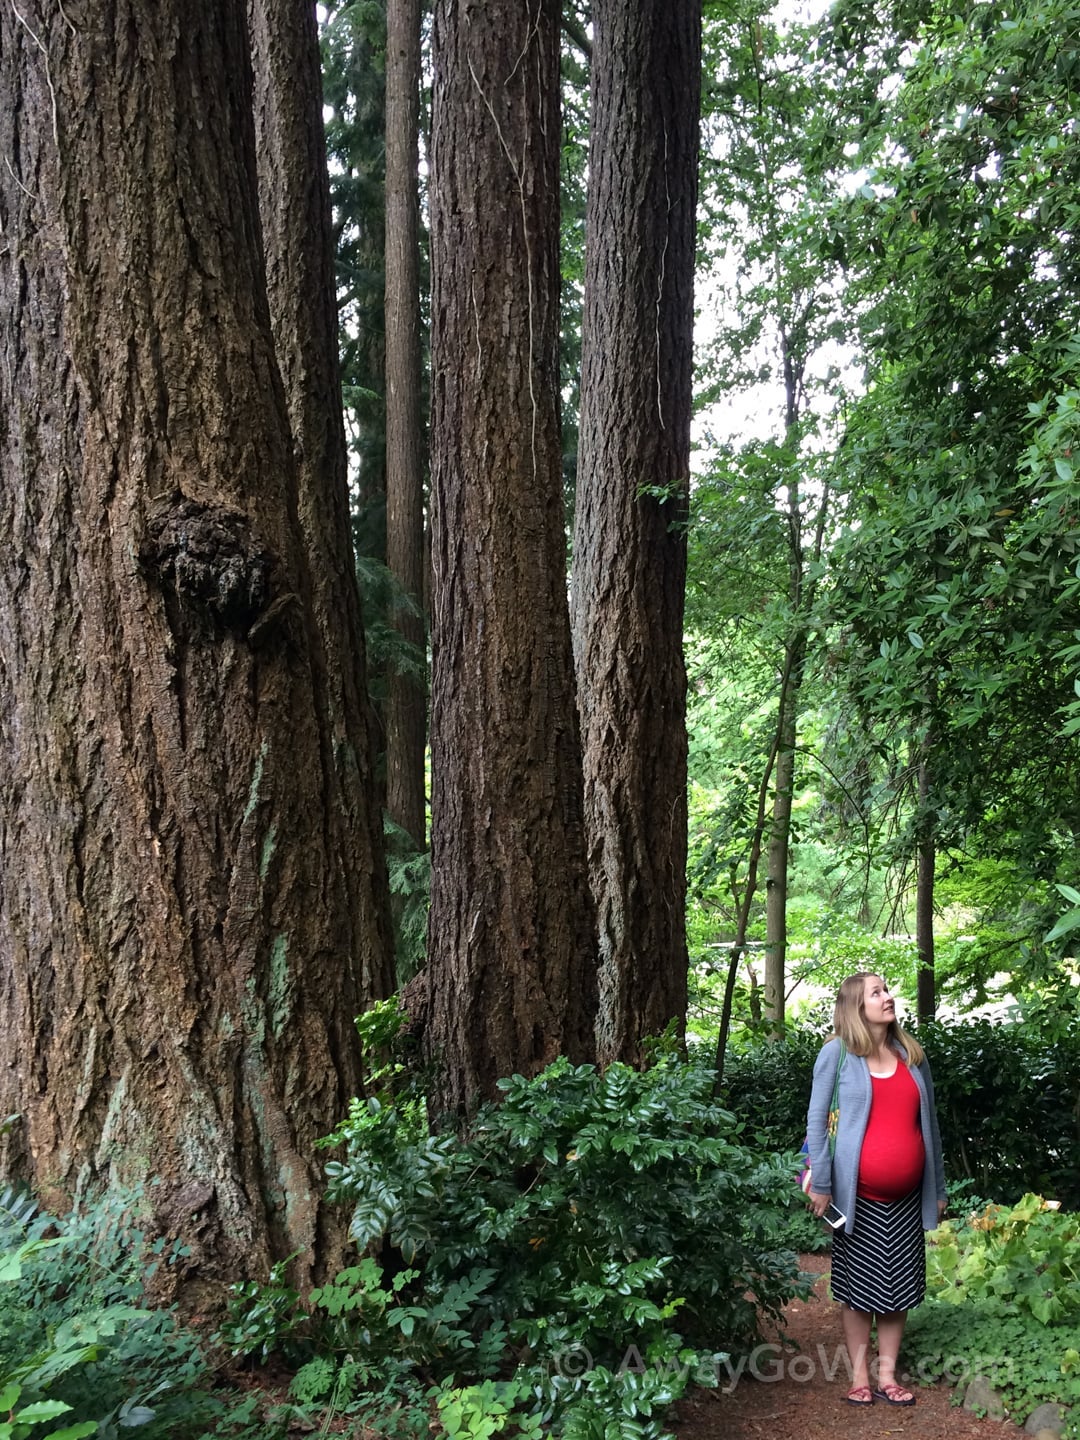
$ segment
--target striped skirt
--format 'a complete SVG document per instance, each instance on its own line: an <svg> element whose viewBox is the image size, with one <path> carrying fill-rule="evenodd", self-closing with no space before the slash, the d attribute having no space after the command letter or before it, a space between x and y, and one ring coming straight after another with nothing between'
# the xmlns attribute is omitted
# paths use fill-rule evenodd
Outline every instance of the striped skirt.
<svg viewBox="0 0 1080 1440"><path fill-rule="evenodd" d="M882 1202L856 1198L853 1232L835 1231L833 1236L831 1281L832 1297L857 1310L881 1314L905 1311L919 1304L925 1293L925 1244L921 1212L921 1187L902 1200Z"/></svg>

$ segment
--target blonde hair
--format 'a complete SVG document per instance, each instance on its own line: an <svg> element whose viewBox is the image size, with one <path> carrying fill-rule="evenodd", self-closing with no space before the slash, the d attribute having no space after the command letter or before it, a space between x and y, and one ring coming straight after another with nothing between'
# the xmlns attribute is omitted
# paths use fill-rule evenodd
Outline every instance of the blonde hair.
<svg viewBox="0 0 1080 1440"><path fill-rule="evenodd" d="M869 977L880 978L876 972L859 972L846 978L839 988L834 1011L834 1036L841 1039L853 1055L868 1056L874 1048L872 1037L865 1020L864 1004L865 982ZM925 1057L923 1049L917 1040L905 1032L894 1019L890 1022L886 1038L888 1044L904 1052L909 1067L921 1064Z"/></svg>

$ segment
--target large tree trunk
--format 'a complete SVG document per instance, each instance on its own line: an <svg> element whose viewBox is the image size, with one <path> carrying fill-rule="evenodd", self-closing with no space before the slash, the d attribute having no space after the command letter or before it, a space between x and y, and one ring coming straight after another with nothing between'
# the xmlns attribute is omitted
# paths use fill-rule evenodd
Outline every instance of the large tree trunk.
<svg viewBox="0 0 1080 1440"><path fill-rule="evenodd" d="M682 650L692 371L693 282L701 19L695 0L597 0L593 7L592 106L580 437L572 590L573 631L583 737L589 874L597 905L601 965L598 1046L601 1059L641 1060L643 1039L685 1019L687 962L685 930L686 789L685 673Z"/></svg>
<svg viewBox="0 0 1080 1440"><path fill-rule="evenodd" d="M417 187L420 66L420 0L387 0L385 328L386 332L386 500L387 564L403 594L413 602L413 609L398 606L391 620L404 640L422 654L426 643L423 613L425 556L424 533L419 250L419 209ZM426 846L425 746L426 742L426 686L408 669L390 667L385 708L386 746L386 801L389 818L410 836L418 850Z"/></svg>
<svg viewBox="0 0 1080 1440"><path fill-rule="evenodd" d="M380 807L375 803L374 752L366 687L364 644L348 502L348 462L342 411L331 213L322 112L321 66L314 0L248 0L255 83L254 107L260 207L273 338L284 384L297 467L298 519L311 573L313 606L325 657L325 672L315 677L325 688L326 741L344 803L333 817L342 828L337 841L350 855L342 873L349 886L348 911L360 918L353 951L360 962L363 993L374 998L391 993L394 978Z"/></svg>
<svg viewBox="0 0 1080 1440"><path fill-rule="evenodd" d="M0 1160L55 1195L102 1183L163 1181L151 1196L161 1228L184 1235L204 1276L263 1275L271 1258L298 1250L301 1280L337 1240L311 1142L333 1124L361 1081L354 1015L386 982L381 870L369 844L372 826L357 696L355 606L346 604L335 640L324 591L317 600L300 508L285 398L272 343L258 219L249 45L243 0L119 0L118 4L0 9L1 166L0 343L8 360L0 372L0 527L8 538L0 569L0 1112L23 1116ZM340 579L348 567L333 521L319 528L330 548L318 560ZM339 517L340 500L327 481L311 503Z"/></svg>
<svg viewBox="0 0 1080 1440"><path fill-rule="evenodd" d="M444 1067L435 1106L464 1110L511 1072L533 1073L562 1052L579 1062L592 1056L595 980L592 913L584 864L580 757L566 598L558 411L559 7L557 0L437 0L435 9L432 186L433 579L432 844L429 1053Z"/></svg>

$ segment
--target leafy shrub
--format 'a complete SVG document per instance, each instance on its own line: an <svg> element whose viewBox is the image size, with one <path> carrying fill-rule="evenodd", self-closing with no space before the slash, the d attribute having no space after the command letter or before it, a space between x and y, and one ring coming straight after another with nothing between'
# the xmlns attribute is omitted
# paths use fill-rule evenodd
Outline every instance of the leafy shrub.
<svg viewBox="0 0 1080 1440"><path fill-rule="evenodd" d="M308 1352L306 1337L308 1327L306 1314L300 1305L300 1295L286 1280L288 1265L296 1258L295 1254L273 1265L266 1283L242 1282L231 1286L227 1318L219 1333L219 1339L234 1355L264 1362L274 1353L279 1353L288 1361L302 1360Z"/></svg>
<svg viewBox="0 0 1080 1440"><path fill-rule="evenodd" d="M1013 1208L984 1204L957 1221L945 1221L932 1237L928 1252L926 1302L911 1315L904 1344L904 1359L908 1370L924 1381L944 1379L957 1383L976 1375L984 1375L1002 1396L1011 1413L1022 1421L1042 1402L1080 1405L1080 1216L1051 1209L1041 1198L1031 1193Z"/></svg>
<svg viewBox="0 0 1080 1440"><path fill-rule="evenodd" d="M531 1412L518 1409L512 1424L527 1431L537 1415L561 1434L602 1438L606 1425L637 1426L643 1439L660 1432L662 1410L683 1388L706 1345L706 1365L717 1363L716 1346L752 1346L761 1314L775 1316L797 1288L795 1256L775 1248L792 1192L790 1168L781 1157L744 1150L731 1116L711 1099L711 1070L666 1056L645 1073L612 1065L603 1074L559 1060L533 1080L504 1080L501 1104L487 1104L462 1137L428 1132L416 1100L387 1092L355 1105L337 1136L345 1155L327 1166L332 1198L352 1205L351 1234L365 1250L382 1251L384 1270L367 1259L313 1297L338 1327L330 1342L345 1353L358 1324L364 1336L364 1350L428 1374L441 1388L435 1400L464 1427L466 1415L483 1432L495 1434L508 1379L523 1387ZM625 1356L648 1356L636 1369ZM469 1399L443 1403L448 1391Z"/></svg>
<svg viewBox="0 0 1080 1440"><path fill-rule="evenodd" d="M482 1309L536 1346L543 1330L567 1324L594 1355L619 1359L639 1327L667 1326L663 1307L676 1299L683 1327L695 1341L730 1346L754 1343L760 1311L774 1316L795 1288L793 1256L772 1254L769 1241L777 1207L786 1205L792 1181L782 1158L744 1150L734 1122L712 1099L710 1070L666 1057L645 1073L614 1064L603 1074L559 1060L531 1082L518 1077L502 1082L503 1101L482 1108L466 1136L426 1135L414 1140L393 1107L375 1112L378 1125L347 1138L347 1158L327 1166L333 1197L353 1203L352 1233L361 1247L387 1240L405 1264L422 1263L427 1283L445 1286L481 1266L498 1278Z"/></svg>
<svg viewBox="0 0 1080 1440"><path fill-rule="evenodd" d="M974 1301L997 1300L1007 1307L1031 1316L1041 1324L1080 1323L1080 1216L1048 1207L1042 1198L1029 1193L1012 1209L990 1204L958 1225L945 1220L936 1232L928 1254L927 1285L938 1301L958 1305Z"/></svg>
<svg viewBox="0 0 1080 1440"><path fill-rule="evenodd" d="M806 1121L814 1063L825 1037L821 1032L805 1029L792 1029L779 1041L760 1041L745 1049L730 1048L725 1056L722 1098L723 1105L737 1117L744 1140L758 1149L775 1152L798 1151L806 1134Z"/></svg>
<svg viewBox="0 0 1080 1440"><path fill-rule="evenodd" d="M0 1425L0 1440L15 1440L37 1435L41 1424L53 1440L93 1435L110 1440L136 1429L145 1437L193 1437L258 1435L259 1440L269 1440L271 1430L261 1424L256 1433L241 1424L254 1408L251 1404L228 1405L206 1393L209 1369L197 1337L178 1323L174 1312L142 1308L144 1278L160 1264L175 1263L183 1252L160 1241L148 1242L135 1221L138 1196L111 1194L60 1218L40 1212L33 1198L10 1187L0 1194L0 1410L10 1414Z"/></svg>
<svg viewBox="0 0 1080 1440"><path fill-rule="evenodd" d="M1080 1207L1080 1131L1077 1106L1080 1099L1080 1027L1074 1024L1052 1038L1044 1036L1041 1027L1021 1022L997 1023L978 1019L959 1022L931 1022L918 1027L917 1034L927 1051L933 1071L947 1174L971 1178L981 1194L1009 1205L1027 1191L1052 1196L1069 1209Z"/></svg>
<svg viewBox="0 0 1080 1440"><path fill-rule="evenodd" d="M501 1104L482 1107L464 1136L430 1133L414 1093L392 1063L383 1070L383 1093L356 1103L334 1138L345 1153L327 1166L332 1198L352 1205L352 1236L366 1256L312 1294L313 1313L306 1332L311 1356L294 1381L295 1399L330 1397L387 1434L427 1434L433 1404L450 1435L557 1434L576 1440L602 1440L612 1433L653 1440L663 1435L662 1414L693 1376L708 1384L728 1348L753 1346L762 1314L774 1317L799 1286L795 1256L774 1246L794 1186L788 1162L743 1148L732 1116L712 1101L710 1069L667 1056L643 1074L617 1064L603 1074L559 1060L534 1080L508 1079ZM267 1343L240 1314L234 1334ZM298 1335L284 1306L278 1318L291 1341ZM407 1397L404 1405L390 1405L391 1389ZM416 1402L421 1385L428 1385L426 1408Z"/></svg>
<svg viewBox="0 0 1080 1440"><path fill-rule="evenodd" d="M929 1056L934 1080L947 1176L970 1180L979 1194L1010 1205L1030 1190L1058 1198L1066 1208L1080 1208L1080 1025L1072 1024L1049 1037L1038 1024L980 1020L927 1023L915 1029ZM814 1060L824 1036L810 1030L790 1030L782 1040L727 1051L722 1101L741 1123L744 1141L762 1149L781 1153L798 1147L804 1136Z"/></svg>

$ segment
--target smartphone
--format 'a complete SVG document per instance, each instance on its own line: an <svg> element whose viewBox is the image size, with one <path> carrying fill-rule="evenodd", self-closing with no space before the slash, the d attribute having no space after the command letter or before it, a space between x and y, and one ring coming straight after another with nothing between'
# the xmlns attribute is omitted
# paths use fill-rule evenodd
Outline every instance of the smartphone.
<svg viewBox="0 0 1080 1440"><path fill-rule="evenodd" d="M821 1217L828 1225L834 1229L840 1229L846 1222L846 1217L837 1207L834 1203L830 1203Z"/></svg>

